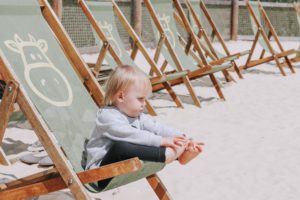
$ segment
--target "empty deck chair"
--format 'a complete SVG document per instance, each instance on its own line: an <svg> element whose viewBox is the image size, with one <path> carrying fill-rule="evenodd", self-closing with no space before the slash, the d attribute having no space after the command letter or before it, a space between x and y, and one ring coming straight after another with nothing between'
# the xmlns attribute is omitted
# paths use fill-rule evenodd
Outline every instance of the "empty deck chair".
<svg viewBox="0 0 300 200"><path fill-rule="evenodd" d="M245 65L240 67L240 69L245 69L249 68L265 63L272 61L275 61L276 65L279 69L281 74L285 76L286 74L283 68L283 64L286 63L293 74L295 71L288 56L296 53L295 49L285 50L280 42L276 32L271 23L263 7L261 2L257 1L252 1L246 0L246 5L248 9L251 21L251 25L252 29L255 34L255 38L252 45L247 61ZM260 45L263 49L258 60L252 60L252 57L257 44L261 44ZM273 37L278 48L279 48L279 52L276 52L271 43L269 38ZM262 25L262 20L265 22L268 29L268 35L267 33ZM269 53L271 55L265 57L265 53ZM280 63L280 58L284 59L284 62Z"/></svg>
<svg viewBox="0 0 300 200"><path fill-rule="evenodd" d="M81 58L46 0L11 0L0 2L0 27L5 27L5 31L1 31L0 38L0 72L7 84L0 107L0 138L1 144L6 128L11 106L14 102L18 103L21 109L31 124L36 134L55 165L55 167L42 172L7 183L6 188L0 191L0 199L24 199L63 189L69 188L75 199L91 199L88 190L92 192L99 192L99 188L88 185L83 185L108 178L114 177L105 190L145 177L160 198L169 199L168 194L155 172L163 168L164 163L142 162L135 158L90 170L84 171L82 164L82 154L84 150L84 140L89 137L95 125L94 119L98 108L102 103L101 94L101 88ZM135 173L125 174L131 172Z"/></svg>
<svg viewBox="0 0 300 200"><path fill-rule="evenodd" d="M197 40L195 40L201 48L206 57L207 61L210 65L218 65L223 64L229 61L233 60L237 58L237 56L232 56L223 58L219 58L214 55L214 50L210 49L210 48L207 43L203 38L200 39L196 37ZM184 24L178 13L177 12L179 11L174 10L174 18L179 25L185 30L188 36L187 42L182 35L178 35L179 40L181 44L184 48L186 54L190 54L195 60L200 59L197 55L196 49L193 46L193 41L190 37L188 31L185 27L190 25L188 24ZM227 82L234 80L228 72L227 70L223 70L222 72L223 72L225 78ZM190 29L188 30L193 30L192 25L188 28ZM212 45L211 48L213 48Z"/></svg>
<svg viewBox="0 0 300 200"><path fill-rule="evenodd" d="M158 42L154 59L156 62L161 54L162 54L165 60L164 65L170 64L172 66L179 66L182 68L190 71L189 76L190 79L194 79L208 75L210 78L218 94L221 99L225 99L218 82L214 75L214 73L222 71L231 67L231 64L217 65L210 65L207 61L200 47L198 45L196 50L198 59L192 56L186 54L183 48L180 43L176 27L175 20L173 17L173 1L171 0L152 1L148 0L143 0L152 19L151 23L153 27L155 37ZM178 82L171 82L171 84L178 84ZM193 36L192 39L196 39Z"/></svg>
<svg viewBox="0 0 300 200"><path fill-rule="evenodd" d="M147 52L146 49L118 7L114 2L104 2L84 1L80 0L79 4L85 14L93 27L97 44L102 47L102 49L98 59L96 68L100 68L103 58L107 61L110 66L116 66L116 64L125 63L137 67L134 61L135 57L140 50L151 70L155 72L150 77L155 92L155 85L163 85L162 89L166 89L178 107L183 107L182 103L171 87L168 82L175 79L180 79L185 80L184 82L196 106L200 106L199 101L191 85L188 80L187 74L188 72L179 69L172 73L164 74L160 71L156 63L151 58ZM115 12L130 37L134 42L134 48L130 56L126 51L118 32L114 17ZM105 48L108 50L103 50Z"/></svg>
<svg viewBox="0 0 300 200"><path fill-rule="evenodd" d="M185 3L189 11L188 13L192 28L198 37L211 53L218 60L222 60L231 62L234 69L239 77L239 78L243 78L235 61L237 59L248 54L249 54L250 50L248 50L232 54L230 52L224 40L210 14L203 1L204 0L185 0ZM204 27L202 18L205 17L211 30L210 37ZM219 50L212 45L212 43L216 37L219 43L220 41L222 51L217 51ZM211 54L207 53L208 57Z"/></svg>
<svg viewBox="0 0 300 200"><path fill-rule="evenodd" d="M294 4L294 8L296 12L297 21L300 29L300 3L295 2ZM300 47L299 47L296 54L294 58L291 58L291 62L299 62L300 60Z"/></svg>

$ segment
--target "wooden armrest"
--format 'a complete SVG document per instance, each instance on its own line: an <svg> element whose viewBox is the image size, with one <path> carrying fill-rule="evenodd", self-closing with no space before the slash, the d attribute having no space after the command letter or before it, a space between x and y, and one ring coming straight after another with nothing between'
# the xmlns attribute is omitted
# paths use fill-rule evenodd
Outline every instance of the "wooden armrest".
<svg viewBox="0 0 300 200"><path fill-rule="evenodd" d="M67 188L67 186L61 177L58 174L52 178L39 182L33 183L29 181L27 184L23 182L21 187L8 188L0 192L1 199L9 199L26 198L30 196L37 196L59 190ZM103 166L98 168L80 172L77 174L80 180L84 184L91 183L124 174L140 170L142 166L140 160L137 158L133 158L127 160ZM48 176L50 174L45 174Z"/></svg>

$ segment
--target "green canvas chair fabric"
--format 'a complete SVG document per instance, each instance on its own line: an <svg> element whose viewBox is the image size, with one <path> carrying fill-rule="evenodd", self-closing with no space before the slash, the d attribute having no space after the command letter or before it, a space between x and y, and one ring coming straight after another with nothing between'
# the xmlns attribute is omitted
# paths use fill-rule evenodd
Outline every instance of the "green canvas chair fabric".
<svg viewBox="0 0 300 200"><path fill-rule="evenodd" d="M114 19L115 19L114 13L112 9L112 2L101 2L89 1L85 1L97 21L98 24L101 28L113 49L114 49L122 62L128 64L137 68L139 68L129 55L123 44L122 40L118 32L117 26ZM178 72L166 75L166 79L161 79L160 81L152 83L153 85L172 80L179 78L186 75L188 71L181 71L183 72ZM112 67L117 66L117 63L108 52L105 57L105 60L111 68ZM103 44L94 29L93 32L97 45L101 47Z"/></svg>
<svg viewBox="0 0 300 200"><path fill-rule="evenodd" d="M171 0L151 0L151 3L156 13L159 20L162 25L167 37L171 44L183 67L191 72L196 70L200 67L198 63L190 56L185 53L183 48L180 43L178 36L179 34L177 31L175 20L173 16L173 6ZM207 71L200 76L199 77L209 74L221 71L231 67L231 64L225 64L221 65L214 65L211 70ZM168 61L171 66L176 66L166 47L162 47L161 53L166 60ZM152 19L151 22L154 32L155 38L158 42L160 35Z"/></svg>
<svg viewBox="0 0 300 200"><path fill-rule="evenodd" d="M10 67L24 90L51 131L57 142L63 148L76 173L84 170L81 164L85 139L91 136L95 123L95 118L98 108L72 67L48 25L41 14L40 7L36 0L10 0L0 2L0 26L6 28L1 31L0 38L0 56L9 61ZM104 190L122 185L141 178L148 176L161 169L164 165L160 163L145 163L142 171L125 176L121 176L115 177L109 186ZM95 192L100 191L87 185L86 186L89 190Z"/></svg>

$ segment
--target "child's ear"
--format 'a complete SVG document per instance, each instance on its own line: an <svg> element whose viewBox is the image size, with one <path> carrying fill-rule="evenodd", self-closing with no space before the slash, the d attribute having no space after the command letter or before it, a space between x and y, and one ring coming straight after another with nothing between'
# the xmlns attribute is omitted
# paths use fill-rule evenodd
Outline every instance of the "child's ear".
<svg viewBox="0 0 300 200"><path fill-rule="evenodd" d="M122 102L124 101L124 92L123 91L119 91L117 94L117 101Z"/></svg>

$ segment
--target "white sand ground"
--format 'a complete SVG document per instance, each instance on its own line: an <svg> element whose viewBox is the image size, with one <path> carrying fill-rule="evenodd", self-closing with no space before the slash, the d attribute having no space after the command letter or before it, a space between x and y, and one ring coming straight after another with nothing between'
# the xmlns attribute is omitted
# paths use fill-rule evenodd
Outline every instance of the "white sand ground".
<svg viewBox="0 0 300 200"><path fill-rule="evenodd" d="M176 86L175 91L183 98L185 109L177 109L164 92L154 96L151 102L156 108L158 115L155 119L180 129L190 136L200 140L206 144L203 153L189 164L183 167L177 163L169 164L165 169L158 173L173 198L178 200L187 199L220 200L300 200L300 134L300 123L296 120L300 119L300 66L295 65L297 73L292 75L286 68L287 76L283 78L274 64L264 64L258 67L250 69L243 73L245 79L241 80L233 73L236 83L224 83L222 75L218 74L226 100L225 102L219 100L216 93L206 77L192 82L197 94L202 101L202 108L200 109L192 105L184 86ZM145 200L157 198L145 180L141 180L116 189L99 194L95 197L102 199L141 199ZM24 154L27 146L35 141L36 137L32 131L12 128L6 130L6 143L18 144L18 146L9 146L11 158ZM14 178L23 176L42 169L35 166L30 166L18 162L9 167L0 166L0 178ZM252 42L244 41L228 42L229 48L234 52L249 49ZM72 199L70 193L63 191L44 196L37 199ZM291 48L298 48L299 42L283 42L286 49ZM245 58L238 60L239 64L244 63ZM139 55L138 62L142 63L143 59Z"/></svg>

